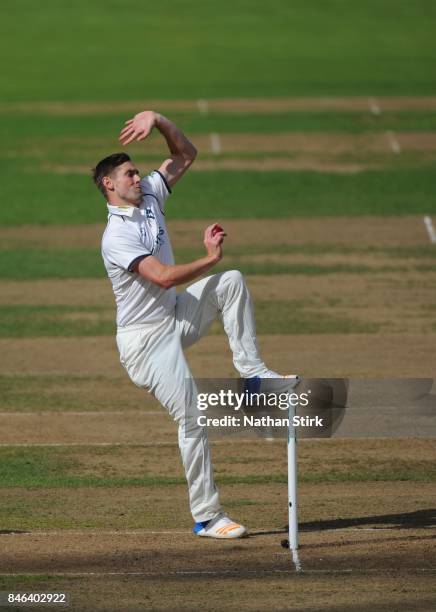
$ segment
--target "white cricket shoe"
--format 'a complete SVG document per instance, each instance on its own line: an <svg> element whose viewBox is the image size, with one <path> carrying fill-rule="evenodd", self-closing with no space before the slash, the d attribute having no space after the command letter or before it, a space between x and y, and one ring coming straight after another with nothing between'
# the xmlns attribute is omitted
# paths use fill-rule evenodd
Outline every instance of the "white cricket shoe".
<svg viewBox="0 0 436 612"><path fill-rule="evenodd" d="M301 381L301 377L297 375L281 375L272 370L267 369L256 376L245 379L244 390L248 395L248 399L254 394L258 394L264 386L268 387L268 383L262 384L263 379L286 379L285 389L288 393L290 389L294 389ZM270 442L274 440L274 433L272 427L267 426L262 429L264 433L264 437L266 441ZM272 388L275 387L276 393L278 390L277 386L273 385Z"/></svg>
<svg viewBox="0 0 436 612"><path fill-rule="evenodd" d="M301 380L300 376L296 375L281 375L272 370L265 370L267 371L258 376L260 378L281 378L292 379L294 380L290 380L290 384L291 383L293 387L297 386Z"/></svg>
<svg viewBox="0 0 436 612"><path fill-rule="evenodd" d="M245 379L245 389L249 392L258 392L261 387L261 379L285 379L289 380L288 388L295 388L301 381L301 377L297 375L281 375L272 370L267 369L262 373L250 378Z"/></svg>
<svg viewBox="0 0 436 612"><path fill-rule="evenodd" d="M210 537L220 539L233 539L242 537L247 534L246 528L240 524L233 521L225 514L221 513L216 517L208 521L200 522L196 523L193 529L193 534L204 537Z"/></svg>

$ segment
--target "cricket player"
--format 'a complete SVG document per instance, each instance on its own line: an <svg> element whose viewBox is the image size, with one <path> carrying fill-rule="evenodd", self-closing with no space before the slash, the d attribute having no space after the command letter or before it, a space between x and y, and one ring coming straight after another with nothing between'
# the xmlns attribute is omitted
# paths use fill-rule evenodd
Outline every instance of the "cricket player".
<svg viewBox="0 0 436 612"><path fill-rule="evenodd" d="M197 153L196 149L175 124L162 115L152 111L144 111L129 119L120 133L119 140L124 146L144 139L156 128L165 139L170 153L158 169L141 179L138 169L126 153L116 153L100 161L93 171L93 180L107 201L108 221L102 240L102 256L115 296L117 308L117 342L121 362L133 382L153 394L179 426L179 445L188 485L190 508L195 523L193 531L195 535L217 538L237 538L246 534L245 527L230 519L223 511L214 479L207 433L186 410L187 405L195 406L197 390L183 351L202 337L219 313L222 318L233 356L233 362L241 377L248 379L283 378L267 368L259 355L251 299L242 275L237 271L230 271L202 278L180 293L176 294L176 286L200 278L220 261L223 255L224 230L214 222L203 231L204 256L185 264L175 264L165 221L165 205L173 187L193 163ZM298 376L289 376L287 383L290 389L298 383Z"/></svg>

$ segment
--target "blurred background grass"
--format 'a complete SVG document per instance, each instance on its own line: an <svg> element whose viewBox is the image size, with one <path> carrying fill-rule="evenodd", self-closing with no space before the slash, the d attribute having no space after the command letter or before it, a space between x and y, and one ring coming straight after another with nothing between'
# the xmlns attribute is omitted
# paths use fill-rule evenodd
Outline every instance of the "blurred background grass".
<svg viewBox="0 0 436 612"><path fill-rule="evenodd" d="M434 109L386 111L379 114L352 110L345 111L251 112L212 112L206 116L196 111L196 99L231 97L428 95L436 93L436 46L434 36L436 5L432 0L367 0L363 2L340 0L294 0L211 2L164 0L154 5L138 0L124 2L47 0L37 6L29 0L20 0L0 9L1 102L0 107L0 166L3 199L0 222L7 225L30 223L87 223L105 220L101 199L88 180L89 170L102 156L121 148L116 138L120 127L130 113L109 105L138 100L137 111L153 100L192 100L192 111L176 111L169 113L193 139L211 133L291 134L289 148L279 153L248 147L237 155L225 150L213 160L237 157L262 160L276 156L293 160L292 133L359 134L373 134L393 130L401 132L428 133L435 132L436 114ZM177 205L172 206L171 215L182 219L209 217L211 211L219 211L220 217L275 217L350 214L405 214L433 212L436 206L436 183L433 153L405 152L403 156L391 155L388 146L378 168L364 168L378 156L357 146L344 156L364 165L358 177L334 172L329 167L312 172L296 167L291 172L256 171L218 168L186 178L177 190ZM131 149L144 171L155 166L163 156L147 143ZM58 111L43 106L49 102L65 102ZM204 160L212 157L208 146L199 148Z"/></svg>
<svg viewBox="0 0 436 612"><path fill-rule="evenodd" d="M168 115L198 144L200 155L192 170L177 186L168 204L168 219L186 219L184 246L175 244L178 262L201 255L201 234L192 219L250 219L250 241L230 236L221 269L237 267L247 274L255 303L258 333L269 337L271 367L341 376L374 376L431 373L436 329L434 304L435 252L417 215L436 213L436 49L434 0L226 0L163 0L154 4L143 0L20 0L0 6L0 178L2 201L0 208L0 409L11 436L1 435L1 518L3 529L174 528L174 504L167 505L168 492L178 508L185 488L175 445L170 447L154 420L143 434L150 447L63 447L71 432L68 427L51 425L48 432L39 422L29 440L40 448L13 447L27 418L46 412L72 413L86 440L88 423L81 413L123 411L111 439L120 439L126 412L143 410L149 398L130 383L117 362L115 342L108 344L115 331L114 304L97 245L107 216L104 201L89 179L90 169L102 157L121 148L116 137L126 117L149 106ZM356 490L355 507L339 484L378 481L434 482L433 441L410 441L407 455L403 441L365 441L360 447L351 439L345 453L311 442L299 449L300 480L311 485L329 482L329 495L337 494L337 512L351 516L428 508L426 489L395 490L391 498L365 485ZM250 524L269 529L283 518L286 459L281 447L255 444L242 450L216 449L218 480L226 486L226 508L260 505ZM214 337L206 350L193 356L193 372L213 363L214 371L231 375L232 367L220 338ZM143 173L158 166L166 151L160 135L129 149ZM324 487L306 501L304 521L332 513ZM390 240L385 244L381 231L373 239L374 218L364 227L364 215L379 215ZM136 505L117 488L148 487ZM295 218L311 217L315 223L299 224L299 241L288 229ZM256 111L248 102L231 105L234 98L263 99ZM81 225L93 224L84 242L67 239L83 232ZM385 215L405 216L405 222L391 229ZM279 108L284 98L300 98L297 108ZM221 152L212 151L211 134L221 135ZM231 99L227 109L211 104L219 98ZM356 240L341 241L352 225ZM99 501L97 490L108 489L107 501ZM172 607L187 605L179 592ZM341 216L336 228L324 218ZM47 439L56 439L60 446L48 449ZM190 518L181 511L177 520L189 524ZM389 96L399 96L395 105L384 104ZM85 486L85 503L77 493ZM271 495L270 483L280 485ZM244 472L234 472L245 462Z"/></svg>
<svg viewBox="0 0 436 612"><path fill-rule="evenodd" d="M113 0L45 0L37 4L29 0L17 0L2 7L1 21L0 54L2 58L2 94L4 100L127 100L149 98L187 98L243 96L409 94L424 95L436 92L434 29L436 6L432 0L366 0L362 2L346 0L276 0L266 3L262 0L224 0L219 3L194 0L162 0L158 3L130 0L120 3Z"/></svg>

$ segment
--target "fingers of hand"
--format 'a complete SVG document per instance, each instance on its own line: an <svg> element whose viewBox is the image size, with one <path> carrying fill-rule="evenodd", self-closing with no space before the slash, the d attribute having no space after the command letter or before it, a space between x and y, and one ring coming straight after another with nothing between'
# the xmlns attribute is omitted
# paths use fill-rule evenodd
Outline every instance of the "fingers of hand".
<svg viewBox="0 0 436 612"><path fill-rule="evenodd" d="M215 224L213 224L208 226L207 226L204 233L205 237L211 238L213 235L213 230L215 226Z"/></svg>
<svg viewBox="0 0 436 612"><path fill-rule="evenodd" d="M135 137L135 131L131 124L129 124L129 125L123 128L120 133L119 138L122 144L127 144L132 141Z"/></svg>
<svg viewBox="0 0 436 612"><path fill-rule="evenodd" d="M130 124L122 129L120 133L120 137L124 137L133 132L134 132L134 129Z"/></svg>
<svg viewBox="0 0 436 612"><path fill-rule="evenodd" d="M144 140L147 136L149 134L142 132L134 132L131 136L127 137L126 136L118 138L123 145L125 145L129 144L135 140L139 142L140 141Z"/></svg>
<svg viewBox="0 0 436 612"><path fill-rule="evenodd" d="M144 139L147 135L147 131L144 129L136 129L131 125L124 128L121 132L119 138L122 144L126 145L135 140L139 141Z"/></svg>
<svg viewBox="0 0 436 612"><path fill-rule="evenodd" d="M215 224L212 230L212 237L215 244L220 245L223 243L224 238L226 234L223 229L219 224Z"/></svg>
<svg viewBox="0 0 436 612"><path fill-rule="evenodd" d="M205 244L209 244L215 247L220 246L223 242L224 238L226 234L223 229L219 224L215 223L206 228L204 235Z"/></svg>
<svg viewBox="0 0 436 612"><path fill-rule="evenodd" d="M145 130L142 130L137 133L136 141L140 141L144 139L145 139L148 134L149 133Z"/></svg>
<svg viewBox="0 0 436 612"><path fill-rule="evenodd" d="M121 136L120 134L119 141L124 145L126 145L130 143L134 140L135 140L135 134L133 133L131 133L133 134Z"/></svg>

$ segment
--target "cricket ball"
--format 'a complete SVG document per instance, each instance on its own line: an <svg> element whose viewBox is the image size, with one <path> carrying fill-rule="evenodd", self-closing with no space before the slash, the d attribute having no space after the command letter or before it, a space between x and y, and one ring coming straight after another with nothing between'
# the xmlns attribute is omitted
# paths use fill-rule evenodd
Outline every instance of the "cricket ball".
<svg viewBox="0 0 436 612"><path fill-rule="evenodd" d="M223 228L218 224L217 224L212 231L212 236L214 236L218 233L223 231Z"/></svg>

